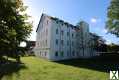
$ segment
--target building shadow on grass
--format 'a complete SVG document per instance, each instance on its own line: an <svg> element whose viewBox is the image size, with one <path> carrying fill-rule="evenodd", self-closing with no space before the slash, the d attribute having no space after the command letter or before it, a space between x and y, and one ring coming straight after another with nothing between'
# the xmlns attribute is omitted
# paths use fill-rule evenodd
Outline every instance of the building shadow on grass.
<svg viewBox="0 0 119 80"><path fill-rule="evenodd" d="M80 68L84 68L98 71L102 72L109 73L110 70L119 70L119 56L114 56L110 55L112 56L106 56L96 57L89 59L74 59L70 60L56 61L56 62L61 64L68 65Z"/></svg>
<svg viewBox="0 0 119 80"><path fill-rule="evenodd" d="M0 80L5 76L8 75L8 76L14 74L12 73L17 73L18 72L22 69L26 69L28 68L24 65L26 64L16 62L14 61L8 61L8 62L4 64L0 64Z"/></svg>

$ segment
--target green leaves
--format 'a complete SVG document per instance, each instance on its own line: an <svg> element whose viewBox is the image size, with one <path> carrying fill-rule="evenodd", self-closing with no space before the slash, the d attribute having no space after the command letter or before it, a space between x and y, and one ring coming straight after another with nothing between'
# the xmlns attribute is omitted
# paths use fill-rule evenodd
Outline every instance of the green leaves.
<svg viewBox="0 0 119 80"><path fill-rule="evenodd" d="M0 45L0 51L4 49L6 51L8 51L8 49L11 49L11 51L17 49L18 47L20 42L25 41L26 41L30 34L32 30L32 23L31 23L27 21L29 18L29 17L25 12L25 11L27 8L27 6L24 6L22 0L0 0L0 43L3 43L1 44ZM7 45L7 49L6 47Z"/></svg>
<svg viewBox="0 0 119 80"><path fill-rule="evenodd" d="M108 11L107 15L108 19L106 23L106 27L110 33L115 34L118 38L119 34L119 0L111 0L110 6L108 7Z"/></svg>

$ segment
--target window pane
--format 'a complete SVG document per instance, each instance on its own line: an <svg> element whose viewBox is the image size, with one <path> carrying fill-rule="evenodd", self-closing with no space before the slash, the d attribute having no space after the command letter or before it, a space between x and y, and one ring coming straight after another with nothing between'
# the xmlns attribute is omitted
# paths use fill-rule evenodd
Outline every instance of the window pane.
<svg viewBox="0 0 119 80"><path fill-rule="evenodd" d="M58 39L56 39L56 45L58 45Z"/></svg>
<svg viewBox="0 0 119 80"><path fill-rule="evenodd" d="M47 45L47 39L46 41L46 47Z"/></svg>
<svg viewBox="0 0 119 80"><path fill-rule="evenodd" d="M56 34L58 34L58 29L56 29Z"/></svg>
<svg viewBox="0 0 119 80"><path fill-rule="evenodd" d="M64 45L64 41L62 39L61 41L61 45Z"/></svg>
<svg viewBox="0 0 119 80"><path fill-rule="evenodd" d="M75 56L75 51L72 51L72 55Z"/></svg>
<svg viewBox="0 0 119 80"><path fill-rule="evenodd" d="M67 41L67 47L69 45L69 41Z"/></svg>
<svg viewBox="0 0 119 80"><path fill-rule="evenodd" d="M55 55L56 56L58 56L58 52L56 50Z"/></svg>
<svg viewBox="0 0 119 80"><path fill-rule="evenodd" d="M61 54L62 58L64 56L64 52L62 50Z"/></svg>
<svg viewBox="0 0 119 80"><path fill-rule="evenodd" d="M45 52L45 57L47 54L47 52Z"/></svg>
<svg viewBox="0 0 119 80"><path fill-rule="evenodd" d="M74 36L73 32L72 34L72 38Z"/></svg>
<svg viewBox="0 0 119 80"><path fill-rule="evenodd" d="M67 36L69 36L69 32L67 32Z"/></svg>

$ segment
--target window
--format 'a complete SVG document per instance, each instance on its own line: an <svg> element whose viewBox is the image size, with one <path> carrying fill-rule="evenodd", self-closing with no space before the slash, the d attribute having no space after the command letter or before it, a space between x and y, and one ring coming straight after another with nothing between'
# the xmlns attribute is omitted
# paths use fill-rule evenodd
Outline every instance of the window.
<svg viewBox="0 0 119 80"><path fill-rule="evenodd" d="M47 40L45 42L47 47Z"/></svg>
<svg viewBox="0 0 119 80"><path fill-rule="evenodd" d="M74 35L72 32L72 39Z"/></svg>
<svg viewBox="0 0 119 80"><path fill-rule="evenodd" d="M40 52L40 57L41 55L41 50Z"/></svg>
<svg viewBox="0 0 119 80"><path fill-rule="evenodd" d="M58 45L58 39L56 39L56 45Z"/></svg>
<svg viewBox="0 0 119 80"><path fill-rule="evenodd" d="M63 29L61 32L61 35L65 34L64 33Z"/></svg>
<svg viewBox="0 0 119 80"><path fill-rule="evenodd" d="M75 52L73 51L72 50L72 55L75 56Z"/></svg>
<svg viewBox="0 0 119 80"><path fill-rule="evenodd" d="M58 51L56 51L55 54L56 58L58 55Z"/></svg>
<svg viewBox="0 0 119 80"><path fill-rule="evenodd" d="M62 50L61 55L62 58L64 56L64 52Z"/></svg>
<svg viewBox="0 0 119 80"><path fill-rule="evenodd" d="M69 46L69 40L67 40L67 46Z"/></svg>
<svg viewBox="0 0 119 80"><path fill-rule="evenodd" d="M69 36L69 32L67 32L67 36Z"/></svg>
<svg viewBox="0 0 119 80"><path fill-rule="evenodd" d="M64 45L64 41L62 39L61 41L61 45Z"/></svg>
<svg viewBox="0 0 119 80"><path fill-rule="evenodd" d="M45 52L45 57L47 54L47 52Z"/></svg>
<svg viewBox="0 0 119 80"><path fill-rule="evenodd" d="M58 34L58 29L56 29L56 34Z"/></svg>
<svg viewBox="0 0 119 80"><path fill-rule="evenodd" d="M39 42L38 41L37 46L39 46Z"/></svg>
<svg viewBox="0 0 119 80"><path fill-rule="evenodd" d="M69 56L69 51L67 51L67 56Z"/></svg>
<svg viewBox="0 0 119 80"><path fill-rule="evenodd" d="M57 25L58 23L58 21L56 20Z"/></svg>

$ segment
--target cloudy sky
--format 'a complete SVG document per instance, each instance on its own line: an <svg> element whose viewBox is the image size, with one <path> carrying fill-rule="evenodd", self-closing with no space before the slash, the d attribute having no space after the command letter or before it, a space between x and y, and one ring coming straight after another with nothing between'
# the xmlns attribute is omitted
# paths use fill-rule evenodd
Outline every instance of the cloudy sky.
<svg viewBox="0 0 119 80"><path fill-rule="evenodd" d="M29 39L30 40L35 40L36 38L36 29L40 19L42 13L45 13L51 16L53 16L57 17L74 25L76 25L77 22L81 20L83 20L89 23L90 27L90 32L96 33L101 36L105 39L106 39L107 43L111 43L111 42L115 43L119 43L119 38L117 38L113 35L109 34L107 34L107 30L105 28L105 23L107 19L107 7L109 6L110 0L22 0L24 1L24 5L28 6L27 13L31 16L32 16L31 20L33 21L33 31Z"/></svg>

